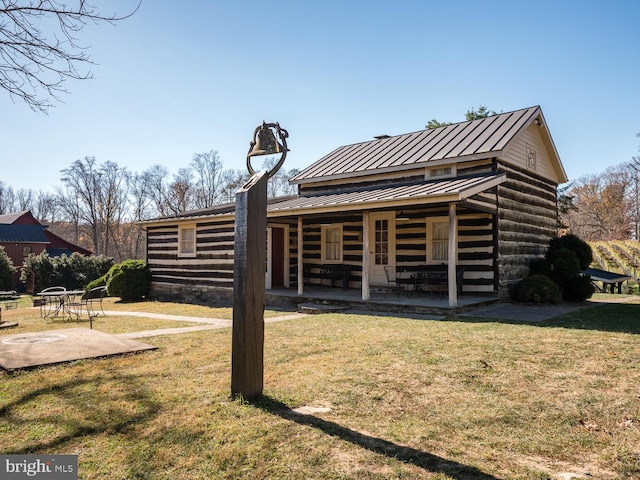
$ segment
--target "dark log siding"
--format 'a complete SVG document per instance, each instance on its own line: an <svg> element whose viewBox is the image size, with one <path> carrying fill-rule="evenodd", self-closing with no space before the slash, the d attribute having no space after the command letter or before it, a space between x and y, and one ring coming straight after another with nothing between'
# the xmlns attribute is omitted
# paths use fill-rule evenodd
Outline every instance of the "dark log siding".
<svg viewBox="0 0 640 480"><path fill-rule="evenodd" d="M152 272L154 283L163 283L189 285L200 285L233 288L233 262L234 228L233 222L225 223L197 223L196 228L196 257L182 257L178 255L178 226L148 228L148 264Z"/></svg>
<svg viewBox="0 0 640 480"><path fill-rule="evenodd" d="M465 265L464 292L498 292L505 297L511 284L527 275L530 259L543 255L550 239L557 235L557 185L521 168L507 165L497 159L479 161L457 170L458 176L488 171L505 171L508 179L499 186L471 197L457 206L458 230L458 265ZM196 248L197 256L192 258L178 256L178 226L148 226L148 260L156 287L181 287L184 294L185 289L231 289L233 285L233 221L201 222L197 224ZM303 261L317 274L321 266L321 233L323 224L341 224L343 229L343 263L351 265L350 288L361 288L362 264L363 221L361 212L349 212L324 215L306 216L303 220ZM436 217L448 219L448 205L441 204L418 208L411 207L396 211L396 265L401 268L418 268L426 262L427 242L427 219ZM289 233L287 243L289 263L288 277L290 288L298 288L297 217L272 219L269 225L274 227L287 225ZM318 284L320 279L311 277L311 284Z"/></svg>
<svg viewBox="0 0 640 480"><path fill-rule="evenodd" d="M506 296L512 284L527 276L531 259L542 255L546 250L550 239L557 235L557 185L529 172L497 162L497 170L507 172L507 180L498 187L498 204L497 227L499 291L501 296Z"/></svg>
<svg viewBox="0 0 640 480"><path fill-rule="evenodd" d="M462 208L457 222L459 230L458 247L458 263L465 266L464 291L491 292L495 290L495 259L493 233L494 216L490 214L478 214ZM352 265L350 288L360 288L362 280L362 217L358 215L350 215L336 218L332 217L304 220L304 263L312 266L312 272L318 272L321 265L321 226L328 223L343 224L343 263ZM427 243L427 219L435 217L448 220L448 206L440 206L427 209L397 212L396 231L396 265L400 268L417 269L426 262ZM311 284L319 284L319 279L311 278ZM292 270L292 276L297 275L297 271Z"/></svg>

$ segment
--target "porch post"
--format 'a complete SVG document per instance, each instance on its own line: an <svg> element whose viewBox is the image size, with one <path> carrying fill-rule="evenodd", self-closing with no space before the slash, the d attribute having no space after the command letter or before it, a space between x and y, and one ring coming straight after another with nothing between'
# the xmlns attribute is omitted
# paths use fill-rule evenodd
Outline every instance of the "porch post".
<svg viewBox="0 0 640 480"><path fill-rule="evenodd" d="M302 216L298 216L297 223L297 274L298 292L298 296L302 296L304 288L304 277L303 254L303 220Z"/></svg>
<svg viewBox="0 0 640 480"><path fill-rule="evenodd" d="M452 202L449 205L449 225L448 258L448 281L449 303L449 307L457 307L457 281L456 277L457 255L457 230L456 207L456 203Z"/></svg>
<svg viewBox="0 0 640 480"><path fill-rule="evenodd" d="M370 269L370 241L369 237L370 225L370 215L369 211L363 211L363 231L362 262L362 300L366 301L370 299L370 289L369 285Z"/></svg>

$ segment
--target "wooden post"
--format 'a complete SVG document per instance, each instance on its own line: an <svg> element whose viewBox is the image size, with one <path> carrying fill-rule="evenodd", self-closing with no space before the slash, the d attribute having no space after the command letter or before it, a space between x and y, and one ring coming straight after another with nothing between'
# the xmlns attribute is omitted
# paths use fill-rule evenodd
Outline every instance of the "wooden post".
<svg viewBox="0 0 640 480"><path fill-rule="evenodd" d="M231 398L241 396L248 400L254 399L262 394L264 371L264 314L266 251L266 200L267 172L254 173L250 180L236 193L234 260L234 280L233 303L231 386Z"/></svg>
<svg viewBox="0 0 640 480"><path fill-rule="evenodd" d="M298 284L298 295L302 296L304 292L304 274L303 235L303 217L298 215L297 224L297 260L298 264L297 268Z"/></svg>
<svg viewBox="0 0 640 480"><path fill-rule="evenodd" d="M366 301L370 299L370 287L369 283L371 254L370 256L370 240L369 236L370 226L370 211L363 211L363 245L362 256L363 254L362 263L362 300Z"/></svg>
<svg viewBox="0 0 640 480"><path fill-rule="evenodd" d="M452 202L449 205L449 224L448 257L448 281L449 303L449 307L457 307L457 281L456 277L457 255L457 228L456 207L456 203Z"/></svg>

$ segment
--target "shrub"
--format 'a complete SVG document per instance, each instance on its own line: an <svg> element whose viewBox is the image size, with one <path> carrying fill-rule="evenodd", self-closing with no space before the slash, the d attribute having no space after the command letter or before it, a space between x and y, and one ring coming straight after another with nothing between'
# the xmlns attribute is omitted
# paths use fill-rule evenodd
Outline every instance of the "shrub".
<svg viewBox="0 0 640 480"><path fill-rule="evenodd" d="M106 286L108 282L108 275L106 274L90 282L85 288L87 291L92 289L98 287Z"/></svg>
<svg viewBox="0 0 640 480"><path fill-rule="evenodd" d="M119 297L124 301L141 301L149 292L151 281L151 272L145 262L141 260L127 260L112 267L107 274L107 290L109 295Z"/></svg>
<svg viewBox="0 0 640 480"><path fill-rule="evenodd" d="M547 253L547 260L550 262L552 271L549 277L557 284L562 292L567 283L573 279L580 276L580 262L574 252L570 250L562 248L551 251Z"/></svg>
<svg viewBox="0 0 640 480"><path fill-rule="evenodd" d="M591 282L590 276L578 276L580 277L573 278L568 281L563 292L563 297L565 300L579 302L583 301L591 297L595 291L595 288Z"/></svg>
<svg viewBox="0 0 640 480"><path fill-rule="evenodd" d="M103 255L93 256L87 256L77 253L72 253L71 256L63 255L56 257L51 257L44 251L38 255L30 254L23 262L20 280L25 284L32 278L34 291L38 292L45 288L52 286L63 286L70 290L83 288L86 284L104 275L114 263L114 259Z"/></svg>
<svg viewBox="0 0 640 480"><path fill-rule="evenodd" d="M550 277L552 273L552 266L549 260L545 258L535 258L530 261L529 276L538 275L542 275Z"/></svg>
<svg viewBox="0 0 640 480"><path fill-rule="evenodd" d="M17 270L14 265L10 257L6 253L4 247L0 246L0 290L12 290L16 288L14 276Z"/></svg>
<svg viewBox="0 0 640 480"><path fill-rule="evenodd" d="M573 252L579 261L579 269L583 270L589 267L593 260L593 253L591 248L588 243L582 240L578 236L571 234L570 234L550 240L547 255L548 256L557 250L565 249Z"/></svg>
<svg viewBox="0 0 640 480"><path fill-rule="evenodd" d="M558 287L552 280L545 276L541 275L534 275L524 279L517 284L515 291L515 297L517 301L527 303L544 304L558 304L562 299L560 291Z"/></svg>

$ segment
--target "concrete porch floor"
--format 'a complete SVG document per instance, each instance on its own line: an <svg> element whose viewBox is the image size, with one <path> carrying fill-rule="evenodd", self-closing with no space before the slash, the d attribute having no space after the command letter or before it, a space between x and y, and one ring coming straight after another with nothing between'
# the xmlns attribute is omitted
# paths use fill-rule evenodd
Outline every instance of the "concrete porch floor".
<svg viewBox="0 0 640 480"><path fill-rule="evenodd" d="M481 294L474 294L466 293L458 299L458 306L454 308L449 307L448 296L435 293L423 293L409 294L402 291L399 296L395 291L385 295L384 290L372 288L369 300L363 302L361 289L344 289L336 287L313 285L304 287L304 294L298 297L297 288L274 288L266 291L266 306L279 307L287 306L294 309L300 304L317 303L342 306L346 309L350 309L389 312L435 314L451 314L465 311L472 308L493 303L498 301L498 295L493 293Z"/></svg>

